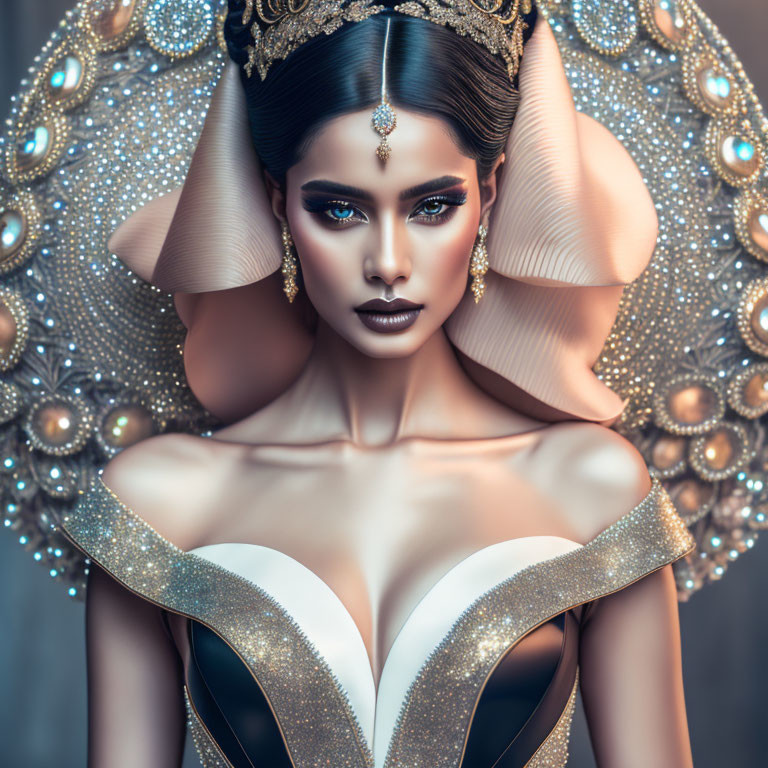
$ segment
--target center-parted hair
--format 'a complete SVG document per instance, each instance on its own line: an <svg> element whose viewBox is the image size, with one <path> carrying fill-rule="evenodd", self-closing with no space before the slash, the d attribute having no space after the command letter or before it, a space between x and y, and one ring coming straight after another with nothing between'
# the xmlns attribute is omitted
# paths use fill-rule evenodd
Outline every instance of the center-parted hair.
<svg viewBox="0 0 768 768"><path fill-rule="evenodd" d="M382 12L362 21L347 23L330 35L317 34L283 60L273 63L264 81L257 76L248 78L242 68L248 58L246 47L252 43L249 27L242 24L243 3L231 0L224 32L230 57L241 66L241 79L245 90L252 140L264 167L279 183L284 184L286 171L299 160L323 125L333 118L367 108L373 109L381 97L381 60L388 17L391 21L387 68L387 94L391 105L444 120L461 152L476 160L479 179L486 178L505 146L519 102L516 83L511 83L503 61L476 42L434 22L396 13ZM526 40L534 26L536 9L527 16Z"/></svg>

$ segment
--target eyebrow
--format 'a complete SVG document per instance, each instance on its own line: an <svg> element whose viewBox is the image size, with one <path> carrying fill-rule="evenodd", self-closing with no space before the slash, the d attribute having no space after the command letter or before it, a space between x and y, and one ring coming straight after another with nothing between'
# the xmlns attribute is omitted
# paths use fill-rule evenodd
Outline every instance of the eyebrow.
<svg viewBox="0 0 768 768"><path fill-rule="evenodd" d="M347 198L352 198L363 201L371 201L373 198L371 194L365 190L352 186L342 184L328 180L313 180L301 186L302 191L313 192L320 192ZM447 188L465 183L465 179L455 176L447 175L412 187L400 192L399 200L405 200L443 190Z"/></svg>

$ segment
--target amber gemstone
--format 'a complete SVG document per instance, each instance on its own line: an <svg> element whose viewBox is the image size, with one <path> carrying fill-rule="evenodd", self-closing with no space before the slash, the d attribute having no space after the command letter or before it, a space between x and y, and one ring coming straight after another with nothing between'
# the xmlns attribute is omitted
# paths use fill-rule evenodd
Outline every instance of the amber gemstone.
<svg viewBox="0 0 768 768"><path fill-rule="evenodd" d="M655 442L652 451L652 462L655 467L662 470L670 469L680 463L684 456L685 450L685 441L683 437L663 436Z"/></svg>
<svg viewBox="0 0 768 768"><path fill-rule="evenodd" d="M108 42L117 38L127 30L134 12L136 0L111 0L111 2L103 3L104 9L94 17L93 28L99 37Z"/></svg>
<svg viewBox="0 0 768 768"><path fill-rule="evenodd" d="M716 394L710 389L704 386L696 384L683 387L672 391L668 396L668 409L670 417L678 424L687 426L700 424L714 415L717 402Z"/></svg>
<svg viewBox="0 0 768 768"><path fill-rule="evenodd" d="M748 218L747 226L750 238L755 245L763 251L768 253L768 209L760 207L753 210L750 214Z"/></svg>
<svg viewBox="0 0 768 768"><path fill-rule="evenodd" d="M115 448L123 448L140 441L152 435L153 431L153 423L151 415L146 409L138 405L130 405L128 406L119 406L108 412L103 421L101 432L105 442Z"/></svg>
<svg viewBox="0 0 768 768"><path fill-rule="evenodd" d="M763 344L768 344L768 293L765 293L755 301L754 305L750 314L750 327L756 338Z"/></svg>
<svg viewBox="0 0 768 768"><path fill-rule="evenodd" d="M687 479L676 485L672 494L671 494L675 507L682 516L690 516L697 512L702 505L707 501L709 494L709 490L693 479Z"/></svg>
<svg viewBox="0 0 768 768"><path fill-rule="evenodd" d="M768 373L756 373L749 378L743 388L743 400L745 404L751 408L756 408L768 402Z"/></svg>
<svg viewBox="0 0 768 768"><path fill-rule="evenodd" d="M32 427L42 442L54 447L64 446L72 441L77 434L78 414L69 406L62 403L49 403L41 405L33 416Z"/></svg>
<svg viewBox="0 0 768 768"><path fill-rule="evenodd" d="M0 302L0 359L4 359L9 357L17 338L17 323L10 309L4 302Z"/></svg>
<svg viewBox="0 0 768 768"><path fill-rule="evenodd" d="M704 461L709 468L716 471L724 470L732 464L739 450L738 437L730 430L726 428L719 428L712 433L704 442L702 452Z"/></svg>
<svg viewBox="0 0 768 768"><path fill-rule="evenodd" d="M681 44L685 39L688 33L688 24L685 16L682 11L678 0L654 0L653 7L653 19L655 24L658 29L669 41L675 45Z"/></svg>

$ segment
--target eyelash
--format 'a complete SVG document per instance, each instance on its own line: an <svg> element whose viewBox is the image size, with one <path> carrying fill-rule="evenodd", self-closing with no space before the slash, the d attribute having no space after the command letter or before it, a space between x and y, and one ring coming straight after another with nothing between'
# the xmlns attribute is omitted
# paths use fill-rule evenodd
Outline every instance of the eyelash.
<svg viewBox="0 0 768 768"><path fill-rule="evenodd" d="M337 228L351 226L347 222L360 221L359 218L348 217L344 219L337 218L329 215L329 212L335 209L350 209L364 217L363 213L352 204L342 200L324 200L320 201L306 200L304 204L305 209L314 214L320 215L324 221ZM454 214L455 208L466 203L466 195L440 195L428 198L420 202L416 211L431 203L439 203L447 207L438 214L425 214L425 223L436 225L448 220Z"/></svg>

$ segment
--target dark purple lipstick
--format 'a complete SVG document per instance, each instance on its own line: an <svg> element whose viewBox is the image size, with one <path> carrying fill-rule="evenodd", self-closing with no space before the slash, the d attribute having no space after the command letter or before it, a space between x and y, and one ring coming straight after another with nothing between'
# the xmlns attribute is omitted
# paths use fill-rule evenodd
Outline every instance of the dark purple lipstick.
<svg viewBox="0 0 768 768"><path fill-rule="evenodd" d="M382 333L389 333L404 330L411 326L416 320L423 305L414 303L401 298L388 301L378 298L366 302L354 308L363 323L370 329Z"/></svg>

